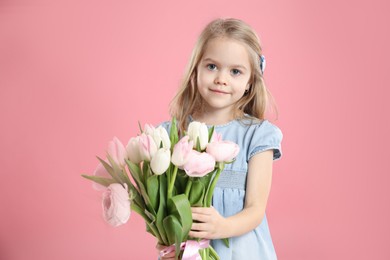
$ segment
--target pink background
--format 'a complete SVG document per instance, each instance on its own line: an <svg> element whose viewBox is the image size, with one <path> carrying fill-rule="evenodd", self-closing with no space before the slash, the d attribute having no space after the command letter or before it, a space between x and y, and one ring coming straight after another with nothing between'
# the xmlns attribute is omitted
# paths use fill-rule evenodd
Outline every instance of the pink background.
<svg viewBox="0 0 390 260"><path fill-rule="evenodd" d="M156 259L155 240L147 233L140 217L134 213L127 225L117 228L109 227L101 217L101 194L93 190L90 182L80 177L82 173L92 174L97 162L95 155L104 156L107 144L115 135L124 142L138 133L137 122L156 124L168 118L168 105L178 85L197 35L208 22L217 17L236 17L244 20L253 26L260 36L267 60L266 81L277 102L280 114L279 120L273 121L284 133L283 148L284 158L274 164L273 184L267 212L272 236L279 259L390 259L389 236L390 229L388 148L390 144L388 63L390 56L388 1L371 0L363 1L292 1L286 0L264 1L149 1L33 1L1 0L0 5L0 116L1 120L0 241L0 259L58 259Z"/></svg>

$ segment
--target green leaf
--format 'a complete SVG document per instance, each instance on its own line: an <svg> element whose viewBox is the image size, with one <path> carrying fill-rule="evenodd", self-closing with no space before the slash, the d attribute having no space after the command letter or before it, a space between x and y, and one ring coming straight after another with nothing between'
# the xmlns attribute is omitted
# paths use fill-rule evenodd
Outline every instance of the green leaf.
<svg viewBox="0 0 390 260"><path fill-rule="evenodd" d="M110 163L113 170L114 174L120 181L120 183L125 183L126 181L123 174L123 171L119 166L107 152L107 158Z"/></svg>
<svg viewBox="0 0 390 260"><path fill-rule="evenodd" d="M209 256L213 258L211 259L220 260L220 257L219 256L213 247L210 245L208 248L210 253Z"/></svg>
<svg viewBox="0 0 390 260"><path fill-rule="evenodd" d="M146 183L147 191L147 192L149 196L150 202L154 210L157 212L158 208L159 196L159 184L158 177L157 175L153 175L148 178Z"/></svg>
<svg viewBox="0 0 390 260"><path fill-rule="evenodd" d="M138 188L143 199L147 209L152 213L155 214L155 211L151 203L145 186L141 179L142 175L141 171L138 165L137 165L126 159L127 160L125 160L129 168L131 174Z"/></svg>
<svg viewBox="0 0 390 260"><path fill-rule="evenodd" d="M162 241L164 245L169 245L167 238L163 221L167 214L166 202L167 192L167 179L165 175L160 175L159 178L159 207L157 212L156 221L156 225L160 235Z"/></svg>
<svg viewBox="0 0 390 260"><path fill-rule="evenodd" d="M153 224L155 224L153 223L157 220L156 219L155 215L154 215L146 209L144 209L144 212L146 216L150 219L150 223Z"/></svg>
<svg viewBox="0 0 390 260"><path fill-rule="evenodd" d="M102 163L102 164L106 170L117 183L121 183L121 181L119 177L115 174L114 170L109 164L99 157L96 158Z"/></svg>
<svg viewBox="0 0 390 260"><path fill-rule="evenodd" d="M176 254L175 259L177 259L180 253L180 246L182 242L183 232L183 228L181 225L180 221L173 215L168 215L164 220L164 226L165 226L168 239L168 241L170 245L175 244L175 252Z"/></svg>
<svg viewBox="0 0 390 260"><path fill-rule="evenodd" d="M163 242L156 227L153 222L154 222L154 219L151 220L147 215L148 214L150 214L151 213L146 211L148 210L142 210L141 208L134 204L131 204L131 209L140 215L144 220L147 226L146 230L158 239L158 240L161 244Z"/></svg>
<svg viewBox="0 0 390 260"><path fill-rule="evenodd" d="M129 170L130 173L139 190L141 190L141 186L142 188L144 186L142 180L141 182L142 173L138 165L137 165L126 159L127 160L125 160L128 166Z"/></svg>
<svg viewBox="0 0 390 260"><path fill-rule="evenodd" d="M214 132L215 127L213 125L210 129L209 127L208 140L209 144L210 142Z"/></svg>
<svg viewBox="0 0 390 260"><path fill-rule="evenodd" d="M143 175L142 175L144 178L144 180L143 180L145 184L150 175L151 176L153 175L151 171L150 164L149 162L144 161L142 167L142 171Z"/></svg>
<svg viewBox="0 0 390 260"><path fill-rule="evenodd" d="M139 129L142 135L143 132L140 121L138 121L138 122Z"/></svg>
<svg viewBox="0 0 390 260"><path fill-rule="evenodd" d="M171 121L170 134L171 147L171 151L173 151L174 144L175 145L178 141L179 140L178 133L177 122L175 117L173 117Z"/></svg>
<svg viewBox="0 0 390 260"><path fill-rule="evenodd" d="M138 189L134 186L132 182L129 181L128 185L129 193L129 198L132 199L133 205L134 203L138 206L144 209L145 208L145 204Z"/></svg>
<svg viewBox="0 0 390 260"><path fill-rule="evenodd" d="M149 226L146 222L145 224L146 228L146 232L150 233L152 236L156 236L150 226L150 224Z"/></svg>
<svg viewBox="0 0 390 260"><path fill-rule="evenodd" d="M211 201L215 186L219 178L220 174L222 171L222 170L218 168L213 171L213 172L208 174L208 175L210 179L208 180L206 192L205 194L203 206L207 207L211 206Z"/></svg>
<svg viewBox="0 0 390 260"><path fill-rule="evenodd" d="M198 135L196 142L196 150L199 152L201 152L200 139Z"/></svg>
<svg viewBox="0 0 390 260"><path fill-rule="evenodd" d="M185 192L185 190L187 182L189 179L188 175L182 170L179 169L176 178L175 185L177 192L177 194L180 194Z"/></svg>
<svg viewBox="0 0 390 260"><path fill-rule="evenodd" d="M225 246L229 248L230 247L229 242L229 238L226 238L222 239L222 240L225 245Z"/></svg>
<svg viewBox="0 0 390 260"><path fill-rule="evenodd" d="M189 197L189 201L191 205L191 206L202 207L203 205L203 201L205 193L205 187L203 183L199 180L198 179L200 178L196 178L193 182L192 184L191 191Z"/></svg>
<svg viewBox="0 0 390 260"><path fill-rule="evenodd" d="M103 186L107 187L111 184L113 183L117 183L116 181L110 178L108 178L96 176L84 175L80 175L85 178L93 181Z"/></svg>
<svg viewBox="0 0 390 260"><path fill-rule="evenodd" d="M175 196L174 196L169 200L168 201L168 211L169 215L173 215L177 217L177 218L180 222L183 228L183 235L181 240L180 243L187 237L192 225L192 217L191 206L185 194L180 194Z"/></svg>

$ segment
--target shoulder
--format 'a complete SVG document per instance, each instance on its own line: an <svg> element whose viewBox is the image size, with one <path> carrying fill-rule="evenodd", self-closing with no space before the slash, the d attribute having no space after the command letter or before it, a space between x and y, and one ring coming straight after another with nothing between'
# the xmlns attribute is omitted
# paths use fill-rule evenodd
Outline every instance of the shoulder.
<svg viewBox="0 0 390 260"><path fill-rule="evenodd" d="M162 126L163 127L168 131L169 131L171 123L171 121L164 121L158 124L157 125L156 127Z"/></svg>
<svg viewBox="0 0 390 260"><path fill-rule="evenodd" d="M280 128L273 123L266 119L252 123L249 127L248 148L248 158L250 158L254 155L260 152L267 150L274 150L274 161L280 158L282 154L281 149L281 143L283 138L283 134Z"/></svg>
<svg viewBox="0 0 390 260"><path fill-rule="evenodd" d="M253 126L256 132L260 132L261 134L266 135L277 137L281 139L282 139L283 135L282 131L281 130L278 126L266 119L265 119L260 122L253 125L255 126Z"/></svg>
<svg viewBox="0 0 390 260"><path fill-rule="evenodd" d="M282 137L283 135L281 129L277 126L266 119L260 119L249 116L247 116L242 119L236 121L239 123L237 124L239 128L241 128L245 131L252 133L252 134L257 133L268 134L272 134L277 135Z"/></svg>

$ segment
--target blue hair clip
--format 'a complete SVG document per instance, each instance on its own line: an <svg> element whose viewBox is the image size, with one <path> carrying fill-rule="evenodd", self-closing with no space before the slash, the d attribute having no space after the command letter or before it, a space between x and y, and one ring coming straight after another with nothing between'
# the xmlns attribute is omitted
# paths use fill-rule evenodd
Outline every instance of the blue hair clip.
<svg viewBox="0 0 390 260"><path fill-rule="evenodd" d="M266 62L265 57L264 55L260 55L260 69L263 75L264 73L264 71L266 66Z"/></svg>

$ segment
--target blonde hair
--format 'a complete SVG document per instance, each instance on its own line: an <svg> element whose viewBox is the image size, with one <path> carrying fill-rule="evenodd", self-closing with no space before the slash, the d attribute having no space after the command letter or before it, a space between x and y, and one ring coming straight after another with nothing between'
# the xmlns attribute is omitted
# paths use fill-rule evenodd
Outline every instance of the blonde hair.
<svg viewBox="0 0 390 260"><path fill-rule="evenodd" d="M179 123L179 129L182 131L188 126L188 117L194 113L199 112L202 107L202 98L197 89L197 67L202 58L209 41L216 38L223 37L236 40L241 43L243 43L247 50L250 57L251 68L252 74L249 81L250 85L249 91L235 104L234 111L234 118L240 119L244 118L244 113L249 114L252 118L261 120L265 118L265 114L267 107L271 100L277 115L277 108L273 101L273 97L266 87L260 67L260 55L262 55L262 50L258 36L250 26L241 20L230 18L224 19L220 18L210 22L201 33L198 38L185 72L180 88L170 104L170 112L171 116L176 118Z"/></svg>

